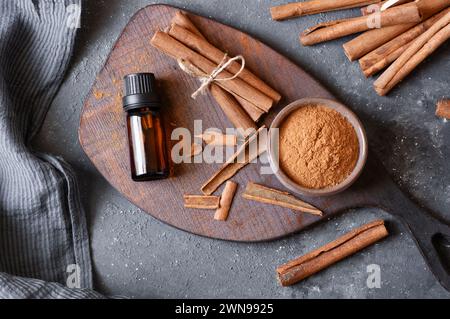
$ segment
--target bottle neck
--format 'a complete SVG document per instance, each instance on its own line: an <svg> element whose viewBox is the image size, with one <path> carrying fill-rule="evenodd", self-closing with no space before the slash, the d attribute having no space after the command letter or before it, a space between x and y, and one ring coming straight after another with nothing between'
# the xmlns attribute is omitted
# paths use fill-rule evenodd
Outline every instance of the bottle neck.
<svg viewBox="0 0 450 319"><path fill-rule="evenodd" d="M160 108L145 106L141 106L143 107L134 108L127 110L127 113L130 115L144 114L146 113L159 114L161 110Z"/></svg>

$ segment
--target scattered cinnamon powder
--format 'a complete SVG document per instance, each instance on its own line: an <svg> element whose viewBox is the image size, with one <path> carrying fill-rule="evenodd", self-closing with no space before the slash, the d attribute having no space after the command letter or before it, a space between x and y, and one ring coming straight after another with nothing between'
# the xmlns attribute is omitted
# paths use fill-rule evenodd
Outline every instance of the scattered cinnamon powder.
<svg viewBox="0 0 450 319"><path fill-rule="evenodd" d="M280 167L290 178L301 186L312 189L322 189L337 185L346 179L353 170L359 156L359 143L355 130L348 120L335 110L321 105L311 105L300 108L289 115L280 127L280 143L279 147Z"/></svg>
<svg viewBox="0 0 450 319"><path fill-rule="evenodd" d="M94 90L93 94L97 101L98 100L99 100L103 98L104 97L104 93L100 91L96 90Z"/></svg>

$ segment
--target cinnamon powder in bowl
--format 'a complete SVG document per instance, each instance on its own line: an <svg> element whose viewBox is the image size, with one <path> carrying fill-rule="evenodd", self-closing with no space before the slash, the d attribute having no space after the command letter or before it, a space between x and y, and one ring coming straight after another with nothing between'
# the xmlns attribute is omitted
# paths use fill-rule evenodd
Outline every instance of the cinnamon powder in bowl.
<svg viewBox="0 0 450 319"><path fill-rule="evenodd" d="M278 143L274 143L272 135L269 139L269 155L272 167L280 181L291 190L304 195L330 195L342 191L353 183L361 172L367 158L367 142L364 130L356 115L343 105L334 101L321 99L303 99L295 102L285 108L275 119L271 128L278 128ZM278 154L278 161L274 161L274 156Z"/></svg>

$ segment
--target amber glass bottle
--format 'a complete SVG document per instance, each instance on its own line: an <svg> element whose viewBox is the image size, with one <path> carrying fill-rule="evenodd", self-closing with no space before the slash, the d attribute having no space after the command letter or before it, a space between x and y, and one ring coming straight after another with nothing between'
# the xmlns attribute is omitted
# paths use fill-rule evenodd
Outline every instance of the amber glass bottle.
<svg viewBox="0 0 450 319"><path fill-rule="evenodd" d="M125 85L125 95L123 99L123 105L124 109L127 113L127 121L132 179L135 181L146 181L167 178L170 172L163 121L161 114L162 105L159 97L156 91L155 78L152 73L139 73L127 75L124 79Z"/></svg>

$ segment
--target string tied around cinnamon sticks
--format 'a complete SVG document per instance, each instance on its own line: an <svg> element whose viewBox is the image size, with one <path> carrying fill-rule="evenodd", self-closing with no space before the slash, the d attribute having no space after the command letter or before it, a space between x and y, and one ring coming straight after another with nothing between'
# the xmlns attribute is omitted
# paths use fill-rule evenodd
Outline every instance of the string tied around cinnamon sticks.
<svg viewBox="0 0 450 319"><path fill-rule="evenodd" d="M178 64L183 71L188 74L199 79L201 83L200 87L190 96L195 100L199 94L204 95L209 87L213 82L223 82L233 80L239 76L241 72L245 69L245 58L241 55L236 56L228 60L228 54L225 53L223 59L213 71L209 74L204 72L194 65L185 60L181 59L177 60ZM225 78L217 78L220 73L226 69L234 62L240 60L241 62L241 68L233 76Z"/></svg>

